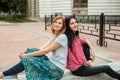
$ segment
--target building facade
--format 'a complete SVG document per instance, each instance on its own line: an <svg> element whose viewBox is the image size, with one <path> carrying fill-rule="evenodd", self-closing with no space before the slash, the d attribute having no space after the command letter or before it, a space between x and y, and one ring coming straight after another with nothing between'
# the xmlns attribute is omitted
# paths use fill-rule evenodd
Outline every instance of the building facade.
<svg viewBox="0 0 120 80"><path fill-rule="evenodd" d="M88 0L72 0L72 13L75 14L87 15L88 13Z"/></svg>
<svg viewBox="0 0 120 80"><path fill-rule="evenodd" d="M120 0L28 0L28 17L44 17L45 13L47 15L51 15L51 14L53 15L57 13L59 14L66 15L76 14L85 15L101 15L99 14L104 13L106 15L120 15Z"/></svg>
<svg viewBox="0 0 120 80"><path fill-rule="evenodd" d="M39 0L40 4L38 5L40 6L39 11L41 17L43 17L46 13L46 15L50 15L53 14L53 15L57 13L59 14L66 15L71 15L72 13L71 8L72 10L71 4L71 0Z"/></svg>
<svg viewBox="0 0 120 80"><path fill-rule="evenodd" d="M99 15L100 13L104 13L106 15L120 15L120 0L88 0L88 15Z"/></svg>
<svg viewBox="0 0 120 80"><path fill-rule="evenodd" d="M39 0L28 0L27 9L27 17L30 18L36 18L40 17L39 12Z"/></svg>

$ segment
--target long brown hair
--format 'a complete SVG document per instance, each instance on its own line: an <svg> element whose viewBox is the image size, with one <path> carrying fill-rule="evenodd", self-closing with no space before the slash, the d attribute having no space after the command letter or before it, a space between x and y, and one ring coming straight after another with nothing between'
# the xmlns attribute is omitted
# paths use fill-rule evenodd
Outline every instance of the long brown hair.
<svg viewBox="0 0 120 80"><path fill-rule="evenodd" d="M52 34L56 33L55 32L55 30L53 28L53 24L54 24L56 20L61 19L62 19L62 22L63 24L61 29L57 35L58 36L60 34L64 34L66 30L65 17L63 16L58 16L54 18L52 22L51 27Z"/></svg>

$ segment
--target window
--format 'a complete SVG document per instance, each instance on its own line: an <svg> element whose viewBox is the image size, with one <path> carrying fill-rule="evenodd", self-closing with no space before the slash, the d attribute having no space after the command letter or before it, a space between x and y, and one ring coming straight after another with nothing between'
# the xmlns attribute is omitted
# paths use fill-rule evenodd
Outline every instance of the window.
<svg viewBox="0 0 120 80"><path fill-rule="evenodd" d="M87 7L88 0L73 0L73 7L76 8Z"/></svg>
<svg viewBox="0 0 120 80"><path fill-rule="evenodd" d="M82 0L73 0L74 5L73 3L74 7L75 8L79 8L81 6L81 2L80 1Z"/></svg>
<svg viewBox="0 0 120 80"><path fill-rule="evenodd" d="M85 0L82 0L82 7L87 7L87 2L89 1Z"/></svg>

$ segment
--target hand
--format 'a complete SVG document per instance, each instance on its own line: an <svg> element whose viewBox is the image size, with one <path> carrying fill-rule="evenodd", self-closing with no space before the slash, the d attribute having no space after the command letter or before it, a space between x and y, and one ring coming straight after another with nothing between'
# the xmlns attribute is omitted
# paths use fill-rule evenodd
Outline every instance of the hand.
<svg viewBox="0 0 120 80"><path fill-rule="evenodd" d="M20 60L21 59L27 56L27 54L21 53L19 56Z"/></svg>

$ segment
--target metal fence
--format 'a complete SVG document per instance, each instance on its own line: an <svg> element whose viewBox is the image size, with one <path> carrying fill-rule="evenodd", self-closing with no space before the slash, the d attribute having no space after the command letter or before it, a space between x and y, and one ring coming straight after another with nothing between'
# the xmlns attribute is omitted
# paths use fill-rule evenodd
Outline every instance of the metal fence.
<svg viewBox="0 0 120 80"><path fill-rule="evenodd" d="M120 15L104 15L102 12L101 15L75 15L74 13L74 15L77 19L79 24L78 28L79 32L85 34L93 36L99 37L99 40L97 40L97 44L99 44L101 46L107 46L108 43L107 42L105 39L115 40L116 41L120 41ZM45 29L46 31L48 26L49 27L53 18L54 16L55 18L55 14L53 17L53 15L47 16L45 14Z"/></svg>

